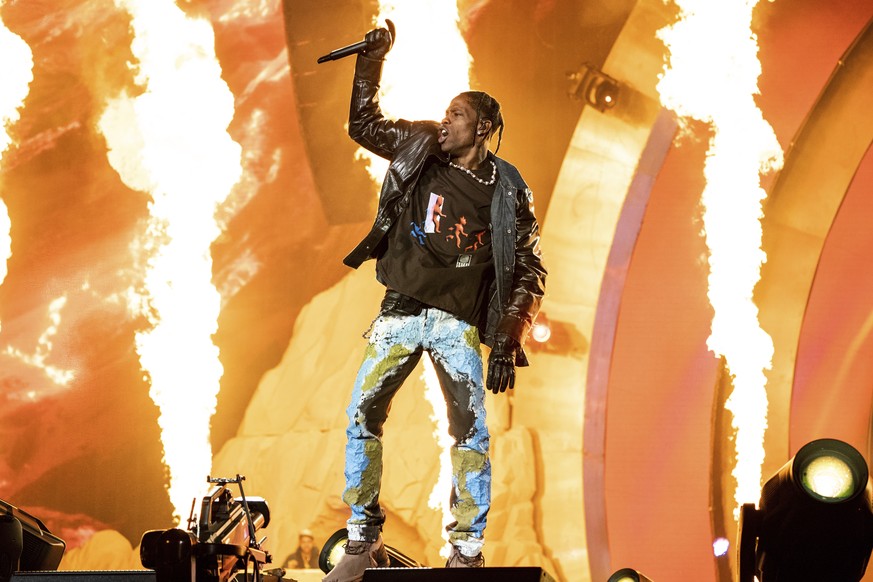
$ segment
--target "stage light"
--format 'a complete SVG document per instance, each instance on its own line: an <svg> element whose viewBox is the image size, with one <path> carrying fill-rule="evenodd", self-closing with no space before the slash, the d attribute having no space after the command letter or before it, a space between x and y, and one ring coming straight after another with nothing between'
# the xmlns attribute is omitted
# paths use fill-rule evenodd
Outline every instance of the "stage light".
<svg viewBox="0 0 873 582"><path fill-rule="evenodd" d="M826 502L838 501L848 498L853 493L855 485L855 478L849 465L842 459L832 456L821 456L810 461L803 470L801 481L805 489L811 494Z"/></svg>
<svg viewBox="0 0 873 582"><path fill-rule="evenodd" d="M552 334L550 325L548 320L540 314L531 328L530 335L531 339L539 343L545 343L550 339Z"/></svg>
<svg viewBox="0 0 873 582"><path fill-rule="evenodd" d="M325 573L329 573L337 564L344 555L344 546L348 540L347 529L341 529L336 532L325 542L320 553L318 565L321 570Z"/></svg>
<svg viewBox="0 0 873 582"><path fill-rule="evenodd" d="M570 82L569 94L571 98L582 100L602 112L612 108L617 104L620 91L620 85L618 81L595 68L591 64L585 63L579 70L567 75Z"/></svg>
<svg viewBox="0 0 873 582"><path fill-rule="evenodd" d="M639 572L631 568L623 568L613 573L609 578L607 582L652 582L651 579Z"/></svg>
<svg viewBox="0 0 873 582"><path fill-rule="evenodd" d="M157 582L227 582L235 577L238 572L252 572L255 580L261 579L260 567L272 561L270 554L261 548L262 541L255 538L257 530L270 524L270 513L266 501L259 497L246 497L242 486L243 476L237 475L235 479L207 478L208 482L216 484L203 499L199 519L194 516L194 505L188 520L189 530L176 529L146 531L143 535L140 546L141 563L146 568L155 570ZM238 484L241 496L234 498L227 486L230 482Z"/></svg>
<svg viewBox="0 0 873 582"><path fill-rule="evenodd" d="M336 566L339 561L345 554L344 547L348 540L348 531L344 528L337 531L328 538L321 550L318 563L319 567L324 573L328 573ZM417 568L423 566L419 562L407 556L396 549L386 544L385 546L389 559L389 568Z"/></svg>
<svg viewBox="0 0 873 582"><path fill-rule="evenodd" d="M728 552L730 545L729 540L723 537L719 537L713 541L713 553L715 557L721 557L725 556Z"/></svg>
<svg viewBox="0 0 873 582"><path fill-rule="evenodd" d="M873 547L873 486L866 463L860 453L848 444L834 439L819 439L806 445L763 485L758 509L752 504L742 505L739 528L739 582L751 582L756 575L759 582L802 581L857 582L864 576Z"/></svg>

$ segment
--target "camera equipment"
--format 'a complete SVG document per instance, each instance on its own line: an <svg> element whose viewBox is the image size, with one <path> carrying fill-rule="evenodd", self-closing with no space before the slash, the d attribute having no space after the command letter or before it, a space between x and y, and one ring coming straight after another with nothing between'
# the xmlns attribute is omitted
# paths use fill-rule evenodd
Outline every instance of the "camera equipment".
<svg viewBox="0 0 873 582"><path fill-rule="evenodd" d="M214 485L202 501L199 519L194 515L196 498L192 503L187 530L177 528L147 531L142 536L140 554L142 566L155 570L157 582L226 582L242 571L256 582L261 579L261 566L272 561L270 554L261 547L265 539L256 540L256 530L269 525L270 515L266 501L260 497L245 497L242 484L245 476L238 475L233 479L207 477L207 481ZM240 496L234 498L227 486L230 482L238 485Z"/></svg>

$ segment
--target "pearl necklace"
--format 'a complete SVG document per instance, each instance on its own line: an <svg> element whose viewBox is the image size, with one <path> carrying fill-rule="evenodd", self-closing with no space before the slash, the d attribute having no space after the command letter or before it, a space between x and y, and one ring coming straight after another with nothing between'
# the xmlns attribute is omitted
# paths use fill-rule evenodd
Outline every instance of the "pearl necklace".
<svg viewBox="0 0 873 582"><path fill-rule="evenodd" d="M496 165L493 161L489 161L492 166L492 174L489 180L484 180L480 178L476 175L468 168L459 165L449 161L450 166L466 173L470 176L475 180L481 184L487 186L493 185L496 181Z"/></svg>

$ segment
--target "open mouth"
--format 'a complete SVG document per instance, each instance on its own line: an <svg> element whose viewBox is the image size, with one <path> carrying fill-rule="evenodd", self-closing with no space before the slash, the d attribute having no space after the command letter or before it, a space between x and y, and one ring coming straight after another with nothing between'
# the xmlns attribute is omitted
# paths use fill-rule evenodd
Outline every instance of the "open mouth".
<svg viewBox="0 0 873 582"><path fill-rule="evenodd" d="M448 132L446 128L445 127L441 127L438 133L438 141L440 144L444 142L448 136Z"/></svg>

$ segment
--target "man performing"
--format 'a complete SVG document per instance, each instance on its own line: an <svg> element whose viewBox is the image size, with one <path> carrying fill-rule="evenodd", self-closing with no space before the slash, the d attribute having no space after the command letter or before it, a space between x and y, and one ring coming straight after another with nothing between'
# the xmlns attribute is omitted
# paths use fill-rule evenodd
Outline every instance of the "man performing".
<svg viewBox="0 0 873 582"><path fill-rule="evenodd" d="M496 395L514 387L516 366L528 365L522 346L542 301L546 274L539 251L539 227L533 211L533 195L515 167L495 155L505 126L499 103L485 92L469 91L454 97L442 122L385 119L379 107L378 93L383 61L393 42L389 31L380 28L366 33L367 51L358 55L351 99L349 133L358 144L391 161L382 186L376 219L370 232L343 262L356 269L367 259L376 258L376 277L387 289L378 315L371 326L364 360L357 375L348 412L344 500L351 508L345 554L324 582L360 581L366 568L389 566L380 531L386 517L379 503L382 463L382 433L391 400L426 350L430 354L448 409L449 431L455 441L451 452L452 470L451 523L446 527L452 548L446 567L484 567L481 549L490 502L491 474L488 431L485 421L485 387ZM491 347L486 381L483 386L483 366L480 342ZM488 150L493 134L499 134L494 155ZM435 216L442 218L442 232L436 227Z"/></svg>

